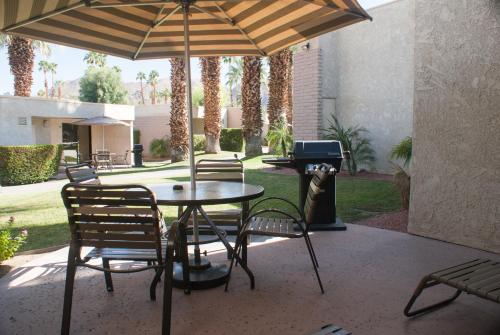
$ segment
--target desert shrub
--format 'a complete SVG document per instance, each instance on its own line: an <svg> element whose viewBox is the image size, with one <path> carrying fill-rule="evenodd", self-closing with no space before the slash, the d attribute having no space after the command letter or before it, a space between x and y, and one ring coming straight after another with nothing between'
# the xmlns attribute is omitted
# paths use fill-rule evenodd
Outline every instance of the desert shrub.
<svg viewBox="0 0 500 335"><path fill-rule="evenodd" d="M408 167L411 161L412 155L412 137L409 136L405 138L399 143L392 148L390 155L391 159L398 159L403 160L404 167Z"/></svg>
<svg viewBox="0 0 500 335"><path fill-rule="evenodd" d="M0 229L0 263L5 260L11 258L24 242L26 240L27 230L17 236L13 236L9 228Z"/></svg>
<svg viewBox="0 0 500 335"><path fill-rule="evenodd" d="M369 131L367 129L358 125L349 127L345 127L341 125L336 117L332 115L328 128L324 129L325 139L336 140L341 142L343 149L350 152L350 159L345 161L349 173L353 176L357 174L359 165L363 164L372 165L375 160L374 151L372 148L370 140L363 135Z"/></svg>
<svg viewBox="0 0 500 335"><path fill-rule="evenodd" d="M293 143L293 138L291 130L284 117L281 117L276 124L271 127L266 137L269 146L272 152L281 156L286 157L289 149L290 149Z"/></svg>
<svg viewBox="0 0 500 335"><path fill-rule="evenodd" d="M62 145L27 145L25 146L0 146L0 183L3 185L14 185L34 183L46 181L52 176L57 174L62 154Z"/></svg>
<svg viewBox="0 0 500 335"><path fill-rule="evenodd" d="M205 135L202 135L198 134L193 136L193 146L195 151L201 151L205 150L206 144L206 140Z"/></svg>
<svg viewBox="0 0 500 335"><path fill-rule="evenodd" d="M226 151L241 152L243 149L243 134L242 129L238 128L226 128L222 129L221 128L220 143L221 150Z"/></svg>
<svg viewBox="0 0 500 335"><path fill-rule="evenodd" d="M411 161L412 155L412 138L408 136L401 141L392 148L390 155L390 159L398 159L403 161L403 166L393 162L395 169L394 178L394 182L399 191L401 196L401 200L403 208L407 209L409 208L410 190L410 176L409 171L405 170L405 168L408 169Z"/></svg>
<svg viewBox="0 0 500 335"><path fill-rule="evenodd" d="M169 156L170 148L170 139L166 137L165 137L161 139L153 139L150 144L150 149L151 155L155 158L164 158Z"/></svg>
<svg viewBox="0 0 500 335"><path fill-rule="evenodd" d="M140 144L141 134L140 130L136 129L134 129L133 132L133 144Z"/></svg>

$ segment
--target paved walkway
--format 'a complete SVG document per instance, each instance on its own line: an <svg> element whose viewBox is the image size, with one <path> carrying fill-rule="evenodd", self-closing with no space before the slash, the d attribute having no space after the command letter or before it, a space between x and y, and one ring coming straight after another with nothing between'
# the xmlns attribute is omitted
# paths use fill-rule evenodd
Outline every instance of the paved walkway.
<svg viewBox="0 0 500 335"><path fill-rule="evenodd" d="M157 171L134 172L131 168L130 173L114 175L103 175L99 178L105 183L115 184L120 183L135 182L146 179L159 178L164 178L184 176L189 176L189 167L180 167L175 169L169 169ZM62 179L58 180L52 180L42 183L0 187L0 197L3 195L32 194L42 193L54 190L59 190L69 181L66 179Z"/></svg>

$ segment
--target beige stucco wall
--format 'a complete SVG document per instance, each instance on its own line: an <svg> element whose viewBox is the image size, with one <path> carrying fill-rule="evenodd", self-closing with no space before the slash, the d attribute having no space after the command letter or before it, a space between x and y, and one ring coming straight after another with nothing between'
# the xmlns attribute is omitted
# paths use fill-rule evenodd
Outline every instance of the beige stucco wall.
<svg viewBox="0 0 500 335"><path fill-rule="evenodd" d="M500 1L492 0L459 1L439 0L415 0L416 25L415 68L415 101L413 131L414 138L409 232L417 234L500 253Z"/></svg>

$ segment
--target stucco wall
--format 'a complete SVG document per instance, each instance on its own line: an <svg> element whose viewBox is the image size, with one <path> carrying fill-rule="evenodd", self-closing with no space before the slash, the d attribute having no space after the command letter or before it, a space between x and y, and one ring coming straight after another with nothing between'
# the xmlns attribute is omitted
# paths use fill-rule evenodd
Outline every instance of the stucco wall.
<svg viewBox="0 0 500 335"><path fill-rule="evenodd" d="M346 28L341 31L320 38L320 47L324 49L323 68L328 71L322 86L322 97L326 100L322 109L325 125L333 111L341 122L344 126L360 125L368 129L376 157L375 168L382 172L392 172L393 168L389 161L389 153L392 147L405 137L412 134L414 53L414 17L412 0L398 0L372 9L368 12L373 16L373 22L366 21Z"/></svg>
<svg viewBox="0 0 500 335"><path fill-rule="evenodd" d="M455 1L443 0L415 0L416 23L415 70L416 75L415 94L413 163L412 170L410 220L408 229L412 233L497 252L500 252L500 0Z"/></svg>

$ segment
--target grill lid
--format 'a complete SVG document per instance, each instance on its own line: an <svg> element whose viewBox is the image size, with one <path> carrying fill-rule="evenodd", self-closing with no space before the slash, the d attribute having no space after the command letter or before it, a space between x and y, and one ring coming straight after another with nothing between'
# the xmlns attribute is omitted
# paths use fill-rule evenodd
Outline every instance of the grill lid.
<svg viewBox="0 0 500 335"><path fill-rule="evenodd" d="M340 142L333 140L324 140L320 141L296 141L294 147L294 151L289 153L294 159L329 158L343 158L343 150Z"/></svg>

